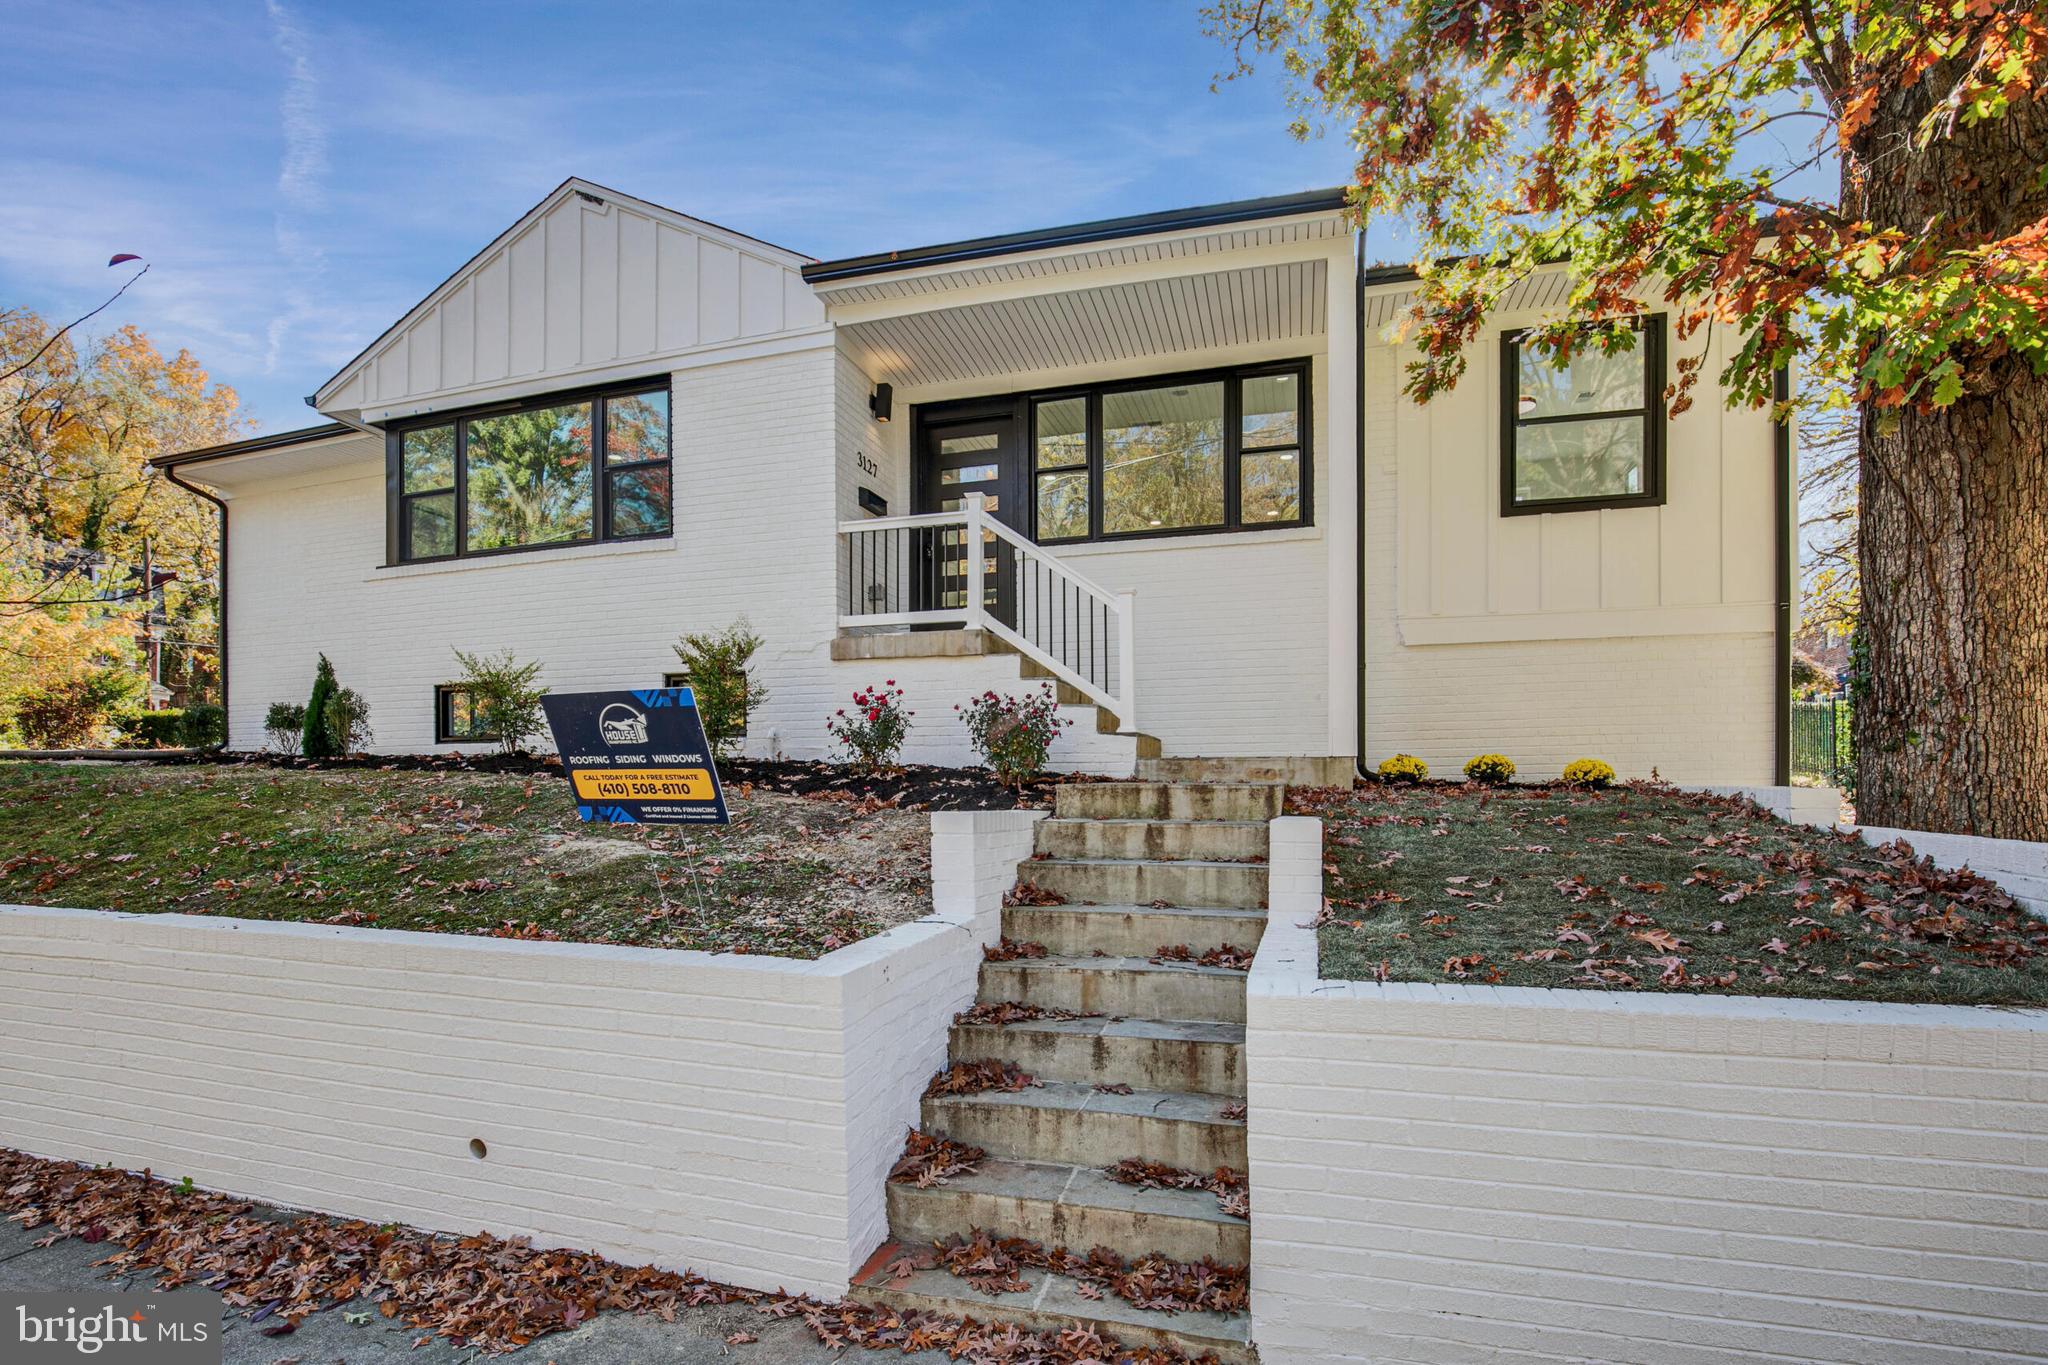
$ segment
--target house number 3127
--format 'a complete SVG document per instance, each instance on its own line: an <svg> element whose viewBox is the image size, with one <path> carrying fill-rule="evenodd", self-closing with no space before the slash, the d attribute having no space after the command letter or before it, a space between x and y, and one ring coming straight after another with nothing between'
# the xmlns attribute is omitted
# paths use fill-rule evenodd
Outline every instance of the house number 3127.
<svg viewBox="0 0 2048 1365"><path fill-rule="evenodd" d="M864 452L856 451L857 465L862 473L871 476L878 476L880 472L878 464L866 456Z"/></svg>

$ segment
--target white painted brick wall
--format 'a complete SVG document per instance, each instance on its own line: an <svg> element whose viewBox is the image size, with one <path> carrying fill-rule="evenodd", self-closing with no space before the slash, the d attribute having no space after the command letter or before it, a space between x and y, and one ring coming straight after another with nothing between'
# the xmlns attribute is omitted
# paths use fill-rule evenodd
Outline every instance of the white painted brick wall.
<svg viewBox="0 0 2048 1365"><path fill-rule="evenodd" d="M1423 757L1437 775L1454 777L1474 754L1501 751L1515 760L1525 778L1553 777L1573 758L1605 758L1625 779L1658 773L1674 782L1767 783L1773 775L1775 669L1771 634L1647 635L1409 646L1402 643L1397 619L1404 565L1399 483L1400 375L1396 348L1368 345L1364 357L1366 521L1366 765L1403 751ZM1484 416L1496 395L1476 374L1432 406L1446 422L1462 414L1475 440L1497 440ZM1661 511L1664 519L1696 517L1717 525L1724 515L1770 520L1768 495L1758 506L1674 503ZM1481 544L1433 546L1410 527L1410 564L1438 554L1461 559L1487 554ZM1490 479L1467 492L1489 508L1498 491Z"/></svg>
<svg viewBox="0 0 2048 1365"><path fill-rule="evenodd" d="M291 1206L452 1231L485 1230L695 1271L735 1284L837 1295L886 1232L882 1180L916 1114L920 1087L944 1057L949 1016L973 997L982 944L996 938L1001 894L1030 850L1034 812L934 816L934 913L814 962L197 917L0 906L0 1143L42 1155L119 1165ZM489 1145L483 1161L469 1155L472 1136Z"/></svg>
<svg viewBox="0 0 2048 1365"><path fill-rule="evenodd" d="M1889 1363L2041 1359L2048 1350L2048 1012L1320 981L1308 915L1275 906L1249 981L1247 1044L1254 1334L1265 1362L1615 1361L1654 1365L1770 1360Z"/></svg>

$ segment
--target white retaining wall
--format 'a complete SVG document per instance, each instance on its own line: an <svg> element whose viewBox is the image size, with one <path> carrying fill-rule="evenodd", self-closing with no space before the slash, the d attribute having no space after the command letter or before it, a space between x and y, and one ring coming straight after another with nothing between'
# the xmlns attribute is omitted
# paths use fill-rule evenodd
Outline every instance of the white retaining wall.
<svg viewBox="0 0 2048 1365"><path fill-rule="evenodd" d="M278 1203L450 1231L483 1230L696 1271L724 1282L836 1296L886 1232L883 1180L916 1116L922 1083L944 1062L949 1017L972 1000L982 945L997 938L1001 895L1030 851L1036 811L934 815L934 913L814 961L197 917L5 906L0 919L0 1143L44 1156L112 1164Z"/></svg>
<svg viewBox="0 0 2048 1365"><path fill-rule="evenodd" d="M1255 1337L1265 1362L1625 1361L1656 1365L1743 1361L1922 1362L2043 1359L2048 1346L2048 1012L1320 980L1303 897L1277 896L1250 980L1247 1050Z"/></svg>

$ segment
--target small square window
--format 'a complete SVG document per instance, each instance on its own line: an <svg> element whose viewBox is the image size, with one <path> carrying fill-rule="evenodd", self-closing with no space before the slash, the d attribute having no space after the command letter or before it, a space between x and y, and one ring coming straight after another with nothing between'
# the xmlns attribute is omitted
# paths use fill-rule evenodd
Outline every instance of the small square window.
<svg viewBox="0 0 2048 1365"><path fill-rule="evenodd" d="M443 684L435 688L436 727L435 738L437 743L491 743L498 738L484 723L481 709L470 689L460 685Z"/></svg>
<svg viewBox="0 0 2048 1365"><path fill-rule="evenodd" d="M1502 389L1502 515L1520 515L1659 505L1663 502L1663 457L1664 317L1644 318L1629 346L1611 352L1589 341L1562 361L1523 332L1503 333L1501 345Z"/></svg>

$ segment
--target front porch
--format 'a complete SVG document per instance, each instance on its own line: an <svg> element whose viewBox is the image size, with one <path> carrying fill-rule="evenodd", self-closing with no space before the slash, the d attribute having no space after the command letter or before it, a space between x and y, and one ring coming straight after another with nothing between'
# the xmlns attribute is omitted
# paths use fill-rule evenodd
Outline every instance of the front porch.
<svg viewBox="0 0 2048 1365"><path fill-rule="evenodd" d="M1024 678L1054 681L1064 703L1094 708L1092 732L1135 739L1134 764L1166 756L1319 760L1289 769L1295 781L1350 774L1356 749L1355 346L1351 236L1334 202L1244 220L1169 226L1111 241L1013 245L989 255L950 251L813 267L805 273L836 327L839 470L834 660L915 659L930 665L1014 653ZM975 691L1000 681L986 665L955 670Z"/></svg>

